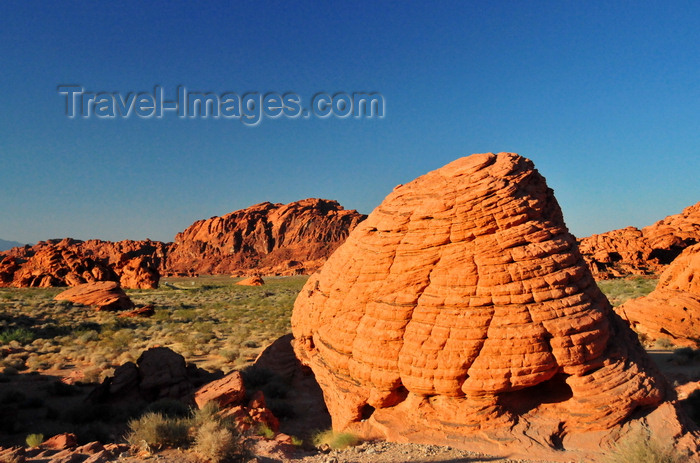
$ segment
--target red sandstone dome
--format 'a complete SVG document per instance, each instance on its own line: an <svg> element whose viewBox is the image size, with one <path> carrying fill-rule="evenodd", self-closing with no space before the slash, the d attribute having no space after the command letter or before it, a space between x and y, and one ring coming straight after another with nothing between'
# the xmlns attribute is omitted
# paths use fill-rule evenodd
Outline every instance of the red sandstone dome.
<svg viewBox="0 0 700 463"><path fill-rule="evenodd" d="M674 406L664 402L665 385L627 325L616 315L594 281L562 219L561 211L551 190L529 160L512 153L484 154L462 158L396 189L350 235L316 274L312 275L296 300L292 318L295 350L300 360L311 367L321 387L335 429L352 429L367 436L378 435L392 440L443 443L500 454L571 459L562 449L573 450L593 461L622 434L619 426L640 409L649 411L646 419L636 421L637 426L662 414L674 439L683 435Z"/></svg>

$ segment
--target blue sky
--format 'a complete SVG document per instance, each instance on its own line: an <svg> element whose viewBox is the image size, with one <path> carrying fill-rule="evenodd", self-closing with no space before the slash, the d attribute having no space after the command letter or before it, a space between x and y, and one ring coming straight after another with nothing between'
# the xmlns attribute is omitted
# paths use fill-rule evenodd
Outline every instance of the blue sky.
<svg viewBox="0 0 700 463"><path fill-rule="evenodd" d="M197 219L223 214L264 201L286 203L308 197L336 198L343 206L369 213L394 187L469 153L511 151L532 159L555 192L571 232L583 236L629 225L645 226L700 200L700 2L429 2L208 2L29 2L0 3L0 238L28 242L58 237L168 240ZM212 93L295 92L307 102L316 92L379 92L386 101L384 119L294 118L265 119L252 128L235 119L125 118L66 118L64 97L56 91L60 84L77 84L92 92L151 92L157 84L173 97L178 85Z"/></svg>

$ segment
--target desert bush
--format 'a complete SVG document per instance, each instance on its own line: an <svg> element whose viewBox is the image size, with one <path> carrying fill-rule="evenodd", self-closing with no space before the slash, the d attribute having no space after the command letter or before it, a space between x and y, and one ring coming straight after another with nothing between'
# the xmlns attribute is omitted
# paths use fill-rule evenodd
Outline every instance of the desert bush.
<svg viewBox="0 0 700 463"><path fill-rule="evenodd" d="M194 448L199 453L211 460L214 463L218 463L225 461L243 453L242 440L236 431L230 428L226 427L216 420L212 420L205 423L197 429Z"/></svg>
<svg viewBox="0 0 700 463"><path fill-rule="evenodd" d="M673 348L673 344L671 340L667 338L660 338L655 341L654 347L658 349L663 349L667 350Z"/></svg>
<svg viewBox="0 0 700 463"><path fill-rule="evenodd" d="M188 420L181 418L169 418L165 417L159 413L149 412L137 419L131 420L128 424L129 432L126 438L127 442L133 446L141 445L144 441L149 447L159 449L167 447L177 447L189 444L189 425Z"/></svg>
<svg viewBox="0 0 700 463"><path fill-rule="evenodd" d="M26 443L28 447L33 448L37 447L43 443L44 439L44 438L43 434L29 434L26 438Z"/></svg>
<svg viewBox="0 0 700 463"><path fill-rule="evenodd" d="M21 345L30 344L34 340L35 336L33 332L25 328L4 328L0 333L0 344L9 344L13 341L15 341Z"/></svg>
<svg viewBox="0 0 700 463"><path fill-rule="evenodd" d="M333 449L341 450L351 446L357 445L360 441L359 437L351 433L343 432L337 432L331 429L330 430L322 431L315 433L312 437L312 442L315 447L319 448L325 446L327 446Z"/></svg>
<svg viewBox="0 0 700 463"><path fill-rule="evenodd" d="M648 432L643 431L635 435L630 436L626 439L619 443L606 460L606 463L680 463L686 461L681 454L674 449L671 445L663 445L651 437Z"/></svg>
<svg viewBox="0 0 700 463"><path fill-rule="evenodd" d="M257 426L256 430L256 434L263 437L267 439L273 439L275 436L275 431L267 425L262 423Z"/></svg>

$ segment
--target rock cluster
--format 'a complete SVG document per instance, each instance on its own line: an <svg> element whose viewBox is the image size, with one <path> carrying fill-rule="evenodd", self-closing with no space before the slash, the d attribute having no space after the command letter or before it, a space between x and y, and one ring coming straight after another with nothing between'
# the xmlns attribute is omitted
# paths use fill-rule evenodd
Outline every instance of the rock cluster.
<svg viewBox="0 0 700 463"><path fill-rule="evenodd" d="M197 274L230 274L238 276L248 274L253 270L264 275L288 275L309 273L317 269L346 238L348 233L366 217L354 210L346 210L335 201L311 198L283 205L266 202L222 216L198 221L176 236L167 258L167 272L186 275Z"/></svg>
<svg viewBox="0 0 700 463"><path fill-rule="evenodd" d="M105 379L90 395L90 400L97 402L128 400L137 399L151 401L163 398L186 399L200 386L220 377L220 375L209 373L191 364L186 364L183 356L165 347L153 347L143 352L136 363L128 362L116 368L113 376Z"/></svg>
<svg viewBox="0 0 700 463"><path fill-rule="evenodd" d="M40 242L35 245L16 248L0 254L0 286L29 287L72 286L99 281L118 281L123 288L145 289L157 287L167 251L167 244L148 240L111 242L96 240L83 241L67 238L62 240L53 240Z"/></svg>
<svg viewBox="0 0 700 463"><path fill-rule="evenodd" d="M93 306L99 311L114 311L129 310L134 308L134 304L116 282L110 281L101 281L99 282L81 284L62 292L55 296L55 300L64 300L84 305Z"/></svg>
<svg viewBox="0 0 700 463"><path fill-rule="evenodd" d="M244 432L255 426L264 425L276 432L279 430L279 421L268 408L262 391L258 391L248 400L242 376L239 371L233 371L226 376L205 385L196 391L194 395L194 401L200 409L211 401L216 402L221 408L222 417L232 417L236 422L238 427Z"/></svg>
<svg viewBox="0 0 700 463"><path fill-rule="evenodd" d="M614 278L629 275L646 275L660 272L687 247L700 242L700 202L684 209L682 213L670 216L652 225L640 229L629 227L583 238L579 242L579 249L594 276L598 279Z"/></svg>
<svg viewBox="0 0 700 463"><path fill-rule="evenodd" d="M568 233L555 197L530 161L512 153L486 154L465 157L398 187L350 235L321 269L308 280L295 303L292 319L295 351L301 362L311 367L322 389L335 429L351 429L365 436L377 435L396 441L443 443L499 454L563 458L561 449L574 450L592 461L622 433L620 425L640 410L647 410L647 419L661 415L670 423L678 423L674 406L664 402L665 385L628 326L612 310L578 252L575 238Z"/></svg>
<svg viewBox="0 0 700 463"><path fill-rule="evenodd" d="M651 340L666 338L674 344L693 347L700 347L700 243L686 248L663 272L655 290L646 296L628 301L615 309L619 315L630 323L634 330L642 334Z"/></svg>

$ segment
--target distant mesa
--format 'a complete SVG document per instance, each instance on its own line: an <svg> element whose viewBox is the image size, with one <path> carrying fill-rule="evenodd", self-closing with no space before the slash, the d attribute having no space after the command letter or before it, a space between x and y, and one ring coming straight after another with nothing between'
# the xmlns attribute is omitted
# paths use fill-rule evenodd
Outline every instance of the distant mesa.
<svg viewBox="0 0 700 463"><path fill-rule="evenodd" d="M250 275L252 271L262 275L285 275L308 274L319 268L333 251L346 239L351 230L367 217L354 210L346 210L336 201L310 198L284 205L266 202L222 216L198 221L177 235L168 252L166 270L169 274L229 274L237 276Z"/></svg>
<svg viewBox="0 0 700 463"><path fill-rule="evenodd" d="M683 427L684 417L670 397L671 392L627 324L617 316L595 282L565 224L556 198L530 160L511 153L486 153L463 158L396 188L350 235L318 272L311 276L295 302L292 319L295 351L301 362L311 367L324 395L335 429L391 440L450 445L508 457L596 461L624 435L663 421L658 437L669 442L676 440L697 451L698 440Z"/></svg>
<svg viewBox="0 0 700 463"><path fill-rule="evenodd" d="M700 243L686 248L662 273L656 288L647 296L627 301L615 309L622 318L628 321L635 330L645 336L652 342L664 338L676 345L692 347L700 347Z"/></svg>
<svg viewBox="0 0 700 463"><path fill-rule="evenodd" d="M673 215L641 229L629 227L587 237L579 240L579 248L596 279L606 279L634 275L649 275L661 272L669 264L686 248L700 242L700 202L686 208L679 214Z"/></svg>

